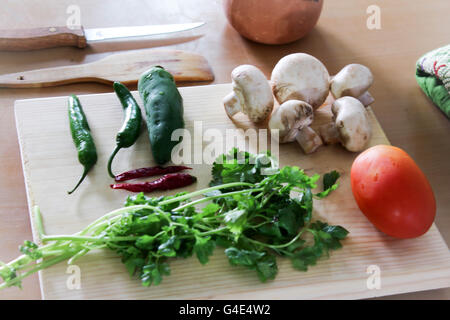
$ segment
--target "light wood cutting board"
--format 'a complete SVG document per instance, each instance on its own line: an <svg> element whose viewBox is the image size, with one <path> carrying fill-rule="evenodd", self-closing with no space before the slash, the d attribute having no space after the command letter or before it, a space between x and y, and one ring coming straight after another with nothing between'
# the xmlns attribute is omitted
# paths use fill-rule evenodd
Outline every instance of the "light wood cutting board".
<svg viewBox="0 0 450 320"><path fill-rule="evenodd" d="M157 287L143 288L137 279L130 279L120 260L113 252L95 251L77 261L81 271L81 289L68 290L67 285L67 264L63 263L41 272L40 279L43 298L51 299L262 299L363 298L450 286L450 253L435 225L421 238L409 240L397 240L378 232L358 209L351 192L349 177L350 166L356 155L338 146L323 147L316 153L305 156L296 143L280 146L280 165L296 165L306 169L308 174L324 173L336 168L341 174L340 187L323 201L315 201L314 216L345 227L351 232L342 249L332 253L329 259L323 259L306 273L294 270L287 259L278 258L279 274L275 280L264 284L260 283L253 271L230 266L221 249L217 248L209 264L203 266L194 258L171 261L172 274ZM122 108L113 93L80 96L94 136L99 154L98 164L78 190L70 197L66 192L78 179L82 171L70 136L67 115L67 97L16 101L15 110L29 206L40 205L47 234L74 233L98 217L113 209L120 207L129 193L121 190L111 190L108 186L111 182L106 172L106 161L114 146L115 135L122 122ZM202 121L203 130L214 128L223 131L236 127L225 114L220 100L232 89L230 84L180 88L184 101L186 126L192 133L194 121ZM147 134L143 133L133 148L120 151L115 162L115 172L153 164ZM210 179L210 165L193 165L198 182L186 190L206 187ZM390 144L370 108L369 113L374 133L369 145ZM379 266L381 273L381 289L367 289L368 276L367 268L372 265ZM316 126L328 121L330 114L329 108L323 107L317 113ZM253 127L244 116L239 116L237 123L243 127ZM199 147L202 142L198 137L193 145ZM141 101L135 91L136 98Z"/></svg>

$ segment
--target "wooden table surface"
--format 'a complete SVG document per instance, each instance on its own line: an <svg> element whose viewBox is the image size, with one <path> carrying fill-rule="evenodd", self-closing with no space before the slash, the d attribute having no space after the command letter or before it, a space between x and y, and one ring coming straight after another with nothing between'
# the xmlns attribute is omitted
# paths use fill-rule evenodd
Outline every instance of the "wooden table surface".
<svg viewBox="0 0 450 320"><path fill-rule="evenodd" d="M65 25L69 16L66 12L69 5L78 5L81 10L81 23L85 28L204 21L208 24L200 30L174 37L116 43L97 43L86 49L62 48L20 53L0 53L0 73L10 73L39 68L75 64L93 61L117 51L157 47L184 49L203 54L208 60L215 74L214 84L230 82L230 72L237 65L247 63L257 65L269 77L273 67L281 57L294 52L306 52L319 58L333 75L348 63L361 63L371 68L376 80L370 91L376 100L372 107L391 143L402 148L412 156L428 177L436 195L438 209L436 223L446 242L450 244L450 170L448 165L450 157L450 121L426 97L419 88L414 77L416 60L427 51L447 44L450 39L450 21L447 16L449 7L448 0L404 0L377 2L370 0L326 0L318 26L305 38L289 45L267 46L250 42L242 38L228 25L223 12L221 0L168 0L164 1L146 0L48 0L41 2L30 0L6 0L0 12L0 29L40 27L55 25ZM6 262L18 255L18 246L23 240L32 239L14 116L14 101L18 99L111 92L112 88L99 84L80 84L61 87L40 89L0 89L0 254L0 258ZM40 299L40 293L37 275L23 282L23 290L13 288L0 292L0 299ZM450 288L385 297L387 299L450 299ZM366 9L375 2L381 7L381 30L369 30L366 26L367 14Z"/></svg>

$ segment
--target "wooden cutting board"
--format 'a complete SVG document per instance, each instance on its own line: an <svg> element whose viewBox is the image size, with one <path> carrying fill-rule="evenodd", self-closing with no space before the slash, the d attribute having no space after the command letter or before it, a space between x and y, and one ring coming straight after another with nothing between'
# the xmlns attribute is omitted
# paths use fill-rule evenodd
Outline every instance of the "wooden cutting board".
<svg viewBox="0 0 450 320"><path fill-rule="evenodd" d="M421 238L409 240L397 240L378 232L358 209L351 192L349 177L350 166L356 155L338 146L323 147L316 153L305 156L296 143L280 146L280 165L296 165L306 169L308 174L324 173L336 168L341 174L340 187L324 200L315 202L314 216L345 227L351 232L342 249L332 253L329 259L323 259L306 273L293 270L288 260L279 258L279 274L275 280L264 284L260 283L253 271L230 266L222 250L218 247L209 264L203 266L194 258L171 261L172 274L157 287L143 288L138 280L130 278L119 258L112 252L99 250L91 253L76 262L81 272L81 289L69 290L65 284L68 279L67 264L63 263L40 272L40 280L43 298L49 299L261 299L364 298L450 286L450 253L435 225ZM78 179L82 171L70 136L67 115L67 97L16 101L15 110L29 206L40 205L47 234L63 234L74 233L101 215L121 206L129 192L109 189L111 181L106 172L106 161L114 146L115 135L122 122L122 108L113 93L80 96L96 142L99 154L98 164L78 190L70 197L66 192ZM180 88L184 100L186 127L193 133L194 121L202 121L203 131L212 128L222 131L235 128L235 124L225 115L221 100L231 89L231 84ZM118 154L114 168L116 172L153 164L147 134L142 134L136 145ZM198 182L186 190L206 187L210 179L210 165L193 165ZM370 108L369 114L374 133L369 145L390 144ZM380 269L381 289L367 289L368 268L375 265ZM323 107L317 113L316 126L328 121L330 116L329 108ZM253 126L244 116L239 116L235 123L244 128ZM203 140L197 136L193 145L199 147Z"/></svg>

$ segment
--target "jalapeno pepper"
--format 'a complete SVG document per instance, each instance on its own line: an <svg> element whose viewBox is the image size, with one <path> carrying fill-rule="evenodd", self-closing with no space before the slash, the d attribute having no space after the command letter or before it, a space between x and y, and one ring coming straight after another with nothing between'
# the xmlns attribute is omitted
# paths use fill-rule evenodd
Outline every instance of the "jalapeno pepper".
<svg viewBox="0 0 450 320"><path fill-rule="evenodd" d="M176 86L173 76L168 72L159 66L155 66L142 74L138 82L138 90L142 99L146 115L148 132L153 156L157 164L161 165L171 160L171 153L174 147L182 140L172 141L172 133L177 129L184 128L183 111L183 107L182 98Z"/></svg>
<svg viewBox="0 0 450 320"><path fill-rule="evenodd" d="M141 131L142 114L138 104L126 86L116 81L113 85L114 90L122 105L125 114L123 124L116 136L116 147L110 157L107 166L109 175L114 179L114 175L112 172L112 162L118 151L122 148L127 148L133 145L138 138Z"/></svg>
<svg viewBox="0 0 450 320"><path fill-rule="evenodd" d="M73 189L67 193L71 194L75 191L85 178L89 171L97 162L97 155L96 148L86 117L79 100L75 95L69 96L68 111L70 127L72 138L78 152L78 157L79 161L84 167L83 173L79 181Z"/></svg>

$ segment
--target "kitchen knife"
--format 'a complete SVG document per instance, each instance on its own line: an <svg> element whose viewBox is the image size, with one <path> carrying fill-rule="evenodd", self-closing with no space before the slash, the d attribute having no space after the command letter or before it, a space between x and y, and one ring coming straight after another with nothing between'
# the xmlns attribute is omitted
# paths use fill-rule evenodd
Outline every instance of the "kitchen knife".
<svg viewBox="0 0 450 320"><path fill-rule="evenodd" d="M49 48L67 46L74 46L80 48L85 48L89 42L100 41L115 39L147 36L177 32L189 30L202 26L205 22L197 22L193 23L176 24L158 25L136 26L105 28L85 29L82 27L73 30L67 27L54 27L27 29L18 29L0 30L0 51L24 51Z"/></svg>

